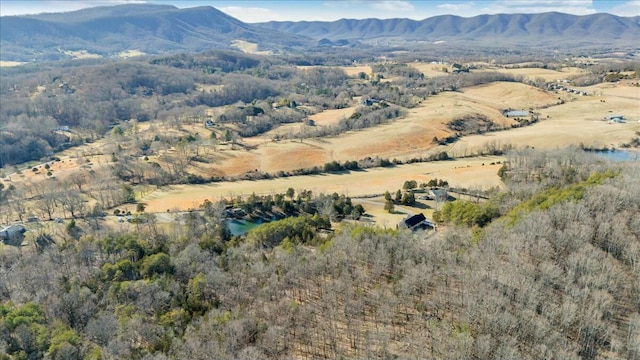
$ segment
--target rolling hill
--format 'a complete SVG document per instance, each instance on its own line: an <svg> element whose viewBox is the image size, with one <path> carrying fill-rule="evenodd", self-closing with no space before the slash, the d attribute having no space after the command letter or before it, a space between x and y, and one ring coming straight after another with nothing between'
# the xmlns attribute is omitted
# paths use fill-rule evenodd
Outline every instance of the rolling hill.
<svg viewBox="0 0 640 360"><path fill-rule="evenodd" d="M407 19L366 19L362 20L346 19L330 22L270 22L258 24L264 28L332 41L344 40L371 43L388 40L412 42L417 41L437 42L435 41L487 43L496 44L496 41L506 45L522 44L544 46L560 46L621 45L628 44L634 47L640 37L640 25L637 17L628 18L602 13L584 16L577 16L561 13L551 12L539 14L511 14L481 15L469 18L450 15L437 16L418 21Z"/></svg>
<svg viewBox="0 0 640 360"><path fill-rule="evenodd" d="M90 8L72 12L21 16L5 16L0 18L0 43L2 47L1 60L26 61L53 60L67 57L66 51L84 51L102 56L108 56L129 50L136 50L144 53L153 54L182 51L196 51L231 48L233 40L242 40L259 44L259 50L281 50L293 46L309 46L309 39L272 30L268 30L244 23L212 7L207 6L183 9L165 5L152 5L130 4L115 6Z"/></svg>

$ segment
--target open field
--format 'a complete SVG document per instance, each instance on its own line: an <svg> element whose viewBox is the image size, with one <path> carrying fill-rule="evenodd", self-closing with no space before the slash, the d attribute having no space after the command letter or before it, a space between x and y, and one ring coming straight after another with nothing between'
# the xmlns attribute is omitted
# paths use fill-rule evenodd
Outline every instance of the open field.
<svg viewBox="0 0 640 360"><path fill-rule="evenodd" d="M296 141L269 142L250 152L231 152L220 168L230 175L254 169L293 169L318 165L333 160L343 161L375 154L382 157L389 156L405 157L424 154L434 147L430 138L446 134L445 123L458 116L471 113L482 113L506 123L509 119L503 118L497 108L514 107L518 104L523 108L545 106L558 100L554 95L517 83L495 83L466 89L461 93L443 93L430 99L394 123L350 133L333 138ZM142 200L147 203L151 211L192 208L206 199L243 195L283 192L290 187L328 193L335 192L347 194L354 197L378 193L399 188L404 180L426 181L434 177L445 179L455 186L466 187L488 187L501 185L496 174L499 165L489 166L489 162L497 162L501 158L472 158L453 161L415 164L334 175L304 176L255 181L244 181L192 186L187 185L158 190ZM624 85L601 84L584 90L591 92L601 92L602 96L575 97L573 101L539 110L542 121L531 126L486 134L466 136L450 146L437 148L458 156L484 148L489 144L508 144L546 148L556 148L583 143L592 146L617 146L629 140L640 127L639 123L632 121L622 124L610 124L602 119L611 111L624 114L631 119L640 118L640 89ZM390 223L396 223L398 215L385 220ZM378 207L369 201L372 211Z"/></svg>
<svg viewBox="0 0 640 360"><path fill-rule="evenodd" d="M24 64L23 62L11 61L6 61L0 60L0 67L7 67L18 66Z"/></svg>
<svg viewBox="0 0 640 360"><path fill-rule="evenodd" d="M249 53L253 53L257 52L258 46L258 44L242 40L233 40L231 46L236 48L244 52Z"/></svg>
<svg viewBox="0 0 640 360"><path fill-rule="evenodd" d="M486 71L496 71L526 78L533 80L540 78L544 79L546 81L552 81L568 79L580 75L587 74L586 70L580 68L570 67L564 68L559 71L541 68L514 68L492 67L492 68L483 69ZM476 70L477 71L483 71L483 70Z"/></svg>
<svg viewBox="0 0 640 360"><path fill-rule="evenodd" d="M476 86L462 90L463 98L476 103L485 105L495 109L522 109L537 108L551 105L557 103L557 97L550 93L521 83L498 82Z"/></svg>
<svg viewBox="0 0 640 360"><path fill-rule="evenodd" d="M547 81L553 81L567 79L587 73L584 69L573 67L567 67L563 68L559 71L537 67L525 67L527 64L520 64L521 67L515 68L499 66L495 66L485 63L474 63L482 68L470 70L473 72L480 72L491 71L500 72L522 77L533 80L541 78ZM452 70L450 64L436 64L420 62L407 63L407 65L415 68L421 72L427 77L447 76L452 73L443 71L445 69Z"/></svg>
<svg viewBox="0 0 640 360"><path fill-rule="evenodd" d="M407 115L388 124L352 132L329 138L272 141L272 133L300 132L302 128L308 134L312 134L315 128L298 123L286 125L258 137L240 140L254 146L249 150L238 148L232 151L229 146L219 145L215 151L209 146L205 151L211 158L211 162L193 164L188 171L206 176L236 176L255 170L271 173L321 166L327 162L354 160L372 157L407 159L427 156L435 151L447 151L454 156L468 155L491 144L507 144L552 148L583 143L588 146L618 146L629 141L640 128L636 120L640 119L640 88L625 84L601 84L583 89L602 96L571 97L563 94L567 99L566 103L538 110L541 114L539 123L527 127L464 137L448 147L437 147L433 142L433 137L444 138L452 133L446 126L449 121L469 114L482 114L499 125L510 126L514 120L503 117L501 110L507 108L523 109L544 107L555 104L559 95L546 92L523 84L498 82L464 89L460 92L446 92L429 98L417 107L407 111ZM63 152L60 156L65 162L65 169L54 167L54 175L60 179L88 164L78 162L75 158L96 153L111 154L114 139L107 138ZM331 124L352 113L354 108L323 111L311 117L319 124ZM610 113L623 114L630 120L623 124L610 124L601 120ZM91 156L91 169L97 171L110 163L107 156ZM183 126L186 131L204 136L210 133L201 124ZM22 172L24 180L37 181L46 177L27 170ZM153 123L154 130L180 134L174 129L163 129L159 123ZM140 134L144 133L151 123L138 124ZM16 176L12 176L13 181L22 181ZM222 129L216 129L220 136ZM151 161L159 161L155 156Z"/></svg>
<svg viewBox="0 0 640 360"><path fill-rule="evenodd" d="M270 55L272 51L262 51L258 50L258 44L256 43L246 41L237 39L238 40L233 40L231 46L236 48L246 53L252 54L265 55Z"/></svg>
<svg viewBox="0 0 640 360"><path fill-rule="evenodd" d="M343 70L348 76L352 77L356 77L362 72L363 72L368 75L372 75L372 70L370 66L366 65L359 65L355 66L345 66L337 67Z"/></svg>
<svg viewBox="0 0 640 360"><path fill-rule="evenodd" d="M362 72L370 76L372 73L372 68L368 65L341 66L328 66L312 65L308 66L304 65L300 65L296 67L303 70L307 69L320 68L327 68L327 67L340 69L344 71L347 76L352 77L356 77Z"/></svg>
<svg viewBox="0 0 640 360"><path fill-rule="evenodd" d="M489 133L479 136L473 136L465 137L445 149L453 156L457 156L483 149L490 145L495 145L499 148L502 145L510 144L517 147L531 146L537 148L544 148L549 149L566 147L572 145L578 146L582 144L590 147L603 148L614 148L629 141L635 132L640 130L640 123L612 124L602 121L581 119L576 117L572 119L552 120L543 120L539 123L529 127L514 129L504 132Z"/></svg>
<svg viewBox="0 0 640 360"><path fill-rule="evenodd" d="M285 192L289 187L299 190L307 189L317 193L339 193L354 197L381 194L386 190L394 191L402 187L405 180L415 180L420 183L435 178L447 180L452 186L464 187L487 188L501 185L497 172L501 164L488 165L492 162L496 163L504 158L492 156L446 161L410 164L387 168L379 168L335 174L311 175L280 178L271 180L243 181L214 183L203 185L175 185L156 190L140 200L147 205L147 210L151 212L160 212L169 210L184 210L197 207L206 199L213 201L223 198L229 198L237 196L247 196L253 193L266 195Z"/></svg>
<svg viewBox="0 0 640 360"><path fill-rule="evenodd" d="M481 136L471 136L463 138L448 148L454 154L460 154L468 150L482 148L488 143L509 144L520 146L528 145L543 148L559 148L583 143L588 146L601 147L617 147L629 141L640 128L640 105L640 88L622 84L599 84L591 87L579 88L591 93L602 93L602 96L575 97L564 104L540 110L540 122L531 126L511 130L504 132L489 133ZM628 119L625 123L610 123L604 120L609 114L622 114Z"/></svg>
<svg viewBox="0 0 640 360"><path fill-rule="evenodd" d="M270 141L274 134L266 134L261 137L256 150L239 152L227 152L218 167L221 174L231 176L238 175L257 169L265 172L288 171L305 167L320 166L329 161L341 161L362 159L368 156L388 158L407 158L424 156L436 146L433 142L434 137L442 138L450 135L452 131L445 127L447 123L457 118L472 114L482 114L502 126L510 126L515 120L505 118L500 111L506 108L524 108L545 106L555 104L557 100L553 95L532 87L518 83L495 83L466 89L462 92L446 92L429 98L418 107L408 110L406 116L391 123L375 127L347 133L331 138L280 141L276 142ZM271 131L275 133L300 132L303 126L307 134L313 134L314 128L299 124L292 124ZM320 117L325 113L335 119L352 111L343 109L323 112L311 118Z"/></svg>
<svg viewBox="0 0 640 360"><path fill-rule="evenodd" d="M406 64L416 69L424 74L424 76L428 77L445 76L451 73L444 72L442 68L448 68L449 66L445 64L437 64L418 62L413 62Z"/></svg>
<svg viewBox="0 0 640 360"><path fill-rule="evenodd" d="M341 109L327 110L321 112L310 116L310 119L314 120L317 126L321 126L332 125L337 124L339 121L352 115L357 108L358 107L354 106Z"/></svg>
<svg viewBox="0 0 640 360"><path fill-rule="evenodd" d="M640 88L631 86L627 82L600 84L582 89L597 96L581 96L549 93L523 84L498 82L464 89L460 92L446 92L429 98L417 107L407 110L407 115L388 124L327 138L273 141L266 134L239 142L251 143L252 148L220 144L215 147L205 146L202 151L210 159L209 163L193 162L186 171L204 176L236 176L255 170L271 173L321 166L333 160L342 162L372 157L407 159L426 156L445 150L452 156L465 156L488 148L509 144L520 147L555 148L581 144L597 147L617 147L630 141L640 129ZM426 181L433 177L442 178L459 187L498 187L497 166L489 166L496 158L468 158L455 161L425 163L339 174L280 178L272 180L225 182L202 185L180 185L159 189L140 200L148 204L150 212L194 208L206 199L212 200L229 196L283 192L290 187L328 193L336 192L356 196L375 194L400 188L404 180ZM510 126L514 120L503 117L501 110L507 108L539 108L540 122L530 126L479 135L468 135L447 146L436 146L433 137L443 138L452 134L445 124L454 119L471 114L482 114L499 125ZM108 172L112 164L110 156L118 140L111 136L58 154L62 161L51 164L53 174L59 181L79 172L93 177ZM160 132L182 136L186 132L203 136L209 133L201 124L183 125L183 132L169 126L165 128L158 122L137 124L137 133ZM37 173L26 167L19 176L9 168L3 173L10 176L12 184L32 186L48 178L43 164L35 164ZM331 124L352 113L353 108L321 112L312 117L320 124ZM625 115L627 123L610 123L602 119L612 113ZM309 134L315 128L297 123L288 125L294 133L304 127ZM163 163L159 156L150 156L149 161ZM560 95L567 101L561 105L554 105ZM367 206L373 210L380 206L369 202ZM397 216L391 216L389 223L396 223ZM216 127L219 137L225 129ZM175 149L168 149L169 154L175 155Z"/></svg>
<svg viewBox="0 0 640 360"><path fill-rule="evenodd" d="M251 138L244 139L252 145L265 143L275 138L284 137L306 131L310 134L314 132L316 128L312 126L306 126L300 123L293 123L289 124L284 124L261 135ZM353 106L341 109L329 109L309 116L309 118L315 122L315 126L329 126L337 124L342 120L351 116L357 108L357 106Z"/></svg>
<svg viewBox="0 0 640 360"><path fill-rule="evenodd" d="M123 51L117 54L117 57L122 58L127 58L141 56L146 55L145 53L139 50L136 50L133 49L129 50Z"/></svg>
<svg viewBox="0 0 640 360"><path fill-rule="evenodd" d="M76 51L70 50L63 50L62 52L67 55L73 57L71 58L80 59L102 58L102 56L98 54L88 52L87 50L74 50Z"/></svg>
<svg viewBox="0 0 640 360"><path fill-rule="evenodd" d="M633 86L634 81L628 80L617 83L604 83L582 88L586 91L594 93L610 102L609 106L619 106L621 102L627 99L629 100L640 101L640 87L637 86ZM640 112L638 108L631 107L631 110L635 110L636 113ZM636 84L639 80L635 80Z"/></svg>

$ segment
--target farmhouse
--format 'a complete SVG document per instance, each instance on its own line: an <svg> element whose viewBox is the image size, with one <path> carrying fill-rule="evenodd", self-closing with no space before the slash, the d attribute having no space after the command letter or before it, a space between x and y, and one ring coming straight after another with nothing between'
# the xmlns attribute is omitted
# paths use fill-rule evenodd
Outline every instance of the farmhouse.
<svg viewBox="0 0 640 360"><path fill-rule="evenodd" d="M520 110L511 110L513 111L509 111L505 112L505 115L507 118L512 117L522 117L530 115L528 111Z"/></svg>
<svg viewBox="0 0 640 360"><path fill-rule="evenodd" d="M16 246L20 246L24 238L24 234L27 230L23 225L19 224L14 224L3 228L0 231L0 239L6 244Z"/></svg>
<svg viewBox="0 0 640 360"><path fill-rule="evenodd" d="M429 229L435 229L435 225L432 221L427 220L424 214L420 213L412 216L408 216L399 223L398 228L405 228L414 231L422 229L422 230Z"/></svg>
<svg viewBox="0 0 640 360"><path fill-rule="evenodd" d="M428 194L431 199L439 200L440 201L444 201L448 198L448 194L446 190L442 189L431 189Z"/></svg>

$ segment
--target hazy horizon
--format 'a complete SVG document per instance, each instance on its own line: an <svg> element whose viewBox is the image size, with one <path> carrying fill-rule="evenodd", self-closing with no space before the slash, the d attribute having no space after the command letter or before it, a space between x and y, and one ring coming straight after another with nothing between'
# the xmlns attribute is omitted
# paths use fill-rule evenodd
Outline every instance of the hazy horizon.
<svg viewBox="0 0 640 360"><path fill-rule="evenodd" d="M584 0L560 1L539 0L535 1L507 1L503 0L481 1L435 1L381 0L372 1L358 0L268 1L208 0L188 0L182 1L160 0L92 0L72 1L50 0L24 1L5 0L0 3L0 15L4 16L73 11L90 7L126 4L156 4L171 5L181 8L201 6L212 6L244 22L285 21L332 21L345 18L353 19L376 18L384 19L393 18L407 18L417 20L447 14L470 17L482 14L497 14L557 12L579 15L586 15L598 13L607 13L628 17L640 15L640 0L626 1Z"/></svg>

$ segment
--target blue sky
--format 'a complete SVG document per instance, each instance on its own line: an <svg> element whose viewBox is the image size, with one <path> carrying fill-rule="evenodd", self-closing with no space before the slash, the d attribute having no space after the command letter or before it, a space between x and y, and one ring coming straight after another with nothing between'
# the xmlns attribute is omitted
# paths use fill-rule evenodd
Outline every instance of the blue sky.
<svg viewBox="0 0 640 360"><path fill-rule="evenodd" d="M442 14L452 14L467 17L483 14L512 13L535 13L555 11L579 15L585 15L600 12L605 12L623 16L640 16L640 0L566 0L562 1L552 0L450 0L446 1L434 0L307 0L303 1L245 0L67 0L0 0L0 15L12 15L70 11L88 7L133 3L145 3L168 4L181 8L208 5L219 9L245 22L314 20L329 21L345 18L409 18L418 20Z"/></svg>

